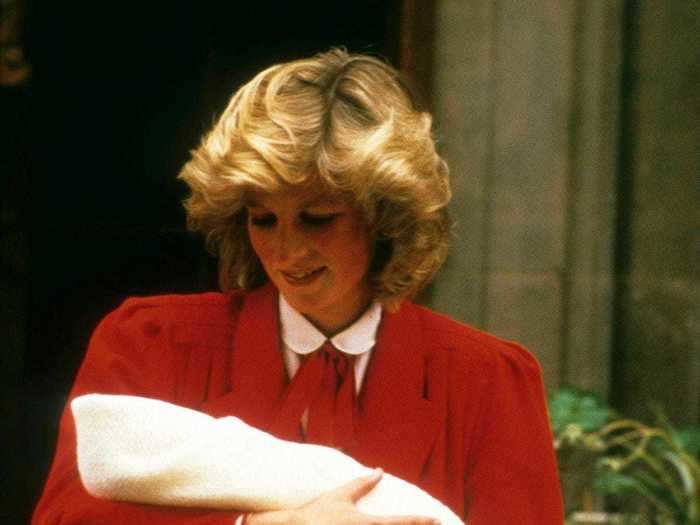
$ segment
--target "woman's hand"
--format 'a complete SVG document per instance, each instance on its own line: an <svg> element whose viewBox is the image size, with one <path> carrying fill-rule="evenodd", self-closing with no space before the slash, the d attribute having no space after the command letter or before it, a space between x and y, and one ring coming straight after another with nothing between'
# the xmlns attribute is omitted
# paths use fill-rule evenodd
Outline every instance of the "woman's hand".
<svg viewBox="0 0 700 525"><path fill-rule="evenodd" d="M383 474L382 470L377 468L371 475L358 478L334 490L325 493L303 506L293 510L268 512L249 515L247 525L280 525L284 524L297 525L439 525L439 521L432 518L420 516L377 516L360 513L355 506L356 502L371 491L379 482Z"/></svg>

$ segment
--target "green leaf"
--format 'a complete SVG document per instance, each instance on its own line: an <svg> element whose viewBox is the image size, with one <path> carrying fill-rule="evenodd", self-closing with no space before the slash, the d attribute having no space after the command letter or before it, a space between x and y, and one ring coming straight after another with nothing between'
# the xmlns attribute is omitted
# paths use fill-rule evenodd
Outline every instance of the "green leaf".
<svg viewBox="0 0 700 525"><path fill-rule="evenodd" d="M680 447L677 434L675 431L669 432L668 428L663 430L667 438L665 439L657 435L652 437L649 441L647 446L649 451L656 456L661 457L665 454L677 450L673 447ZM668 438L671 443L667 442Z"/></svg>
<svg viewBox="0 0 700 525"><path fill-rule="evenodd" d="M629 465L622 470L611 470L610 466L614 464L609 458L599 461L599 469L594 477L593 487L597 492L608 495L626 495L636 494L648 501L660 514L676 518L685 516L685 510L679 502L675 501L670 490L651 474L643 469ZM687 523L687 520L683 520L678 523Z"/></svg>
<svg viewBox="0 0 700 525"><path fill-rule="evenodd" d="M679 428L676 433L679 443L681 447L690 454L700 458L700 426L696 425Z"/></svg>
<svg viewBox="0 0 700 525"><path fill-rule="evenodd" d="M608 470L598 474L594 480L594 489L605 494L614 494L616 495L636 492L646 496L647 491L641 482L635 478L624 473Z"/></svg>
<svg viewBox="0 0 700 525"><path fill-rule="evenodd" d="M568 425L577 425L585 432L593 432L599 429L607 423L611 416L611 411L599 396L595 393L571 387L562 387L553 393L549 399L549 410L553 433L560 434Z"/></svg>

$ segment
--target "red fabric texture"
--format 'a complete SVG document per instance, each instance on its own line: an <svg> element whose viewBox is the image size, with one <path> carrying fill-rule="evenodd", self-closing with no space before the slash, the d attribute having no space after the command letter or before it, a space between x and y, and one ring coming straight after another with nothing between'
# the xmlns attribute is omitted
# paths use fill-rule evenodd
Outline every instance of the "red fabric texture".
<svg viewBox="0 0 700 525"><path fill-rule="evenodd" d="M303 363L284 393L275 421L269 428L271 432L283 438L334 447L343 450L354 445L355 391L354 367L349 355L334 348L330 342L326 341L323 346L305 358ZM306 431L302 431L302 416L308 408Z"/></svg>
<svg viewBox="0 0 700 525"><path fill-rule="evenodd" d="M501 340L406 301L397 313L385 313L355 410L354 441L345 451L369 467L380 467L429 491L472 525L562 525L563 514L559 483L540 370L534 358L518 345ZM289 387L281 354L276 290L269 285L249 293L166 296L130 299L104 319L95 332L69 398L92 392L148 396L200 410L216 417L236 414L248 423L276 434L275 423ZM63 415L54 462L32 522L38 524L232 524L239 513L189 509L177 509L99 500L84 492L76 468L74 423L68 408Z"/></svg>

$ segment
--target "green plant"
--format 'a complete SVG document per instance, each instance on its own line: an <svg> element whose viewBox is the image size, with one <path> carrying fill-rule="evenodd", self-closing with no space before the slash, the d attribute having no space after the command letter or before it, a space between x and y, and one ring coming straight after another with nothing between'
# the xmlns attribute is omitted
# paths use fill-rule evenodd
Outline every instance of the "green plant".
<svg viewBox="0 0 700 525"><path fill-rule="evenodd" d="M676 428L669 422L660 409L656 409L657 426L650 426L636 420L619 416L598 396L593 393L566 386L553 393L549 400L551 422L560 461L563 466L581 453L590 460L592 488L600 494L612 496L635 494L645 503L638 511L645 513L644 508L650 509L649 518L655 524L700 525L700 425Z"/></svg>

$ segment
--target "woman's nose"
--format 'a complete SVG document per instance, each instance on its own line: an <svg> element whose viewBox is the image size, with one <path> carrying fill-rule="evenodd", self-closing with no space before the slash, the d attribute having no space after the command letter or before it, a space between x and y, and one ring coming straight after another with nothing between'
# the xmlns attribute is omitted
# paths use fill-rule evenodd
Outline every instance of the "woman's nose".
<svg viewBox="0 0 700 525"><path fill-rule="evenodd" d="M284 261L293 260L305 254L307 247L307 243L303 234L293 227L289 228L280 228L277 233L276 246L276 254L279 261Z"/></svg>

